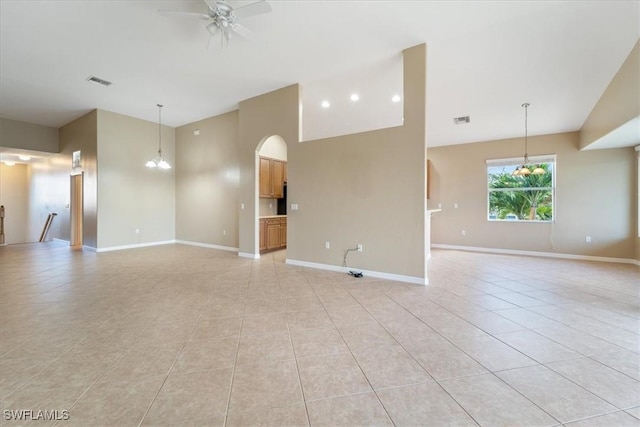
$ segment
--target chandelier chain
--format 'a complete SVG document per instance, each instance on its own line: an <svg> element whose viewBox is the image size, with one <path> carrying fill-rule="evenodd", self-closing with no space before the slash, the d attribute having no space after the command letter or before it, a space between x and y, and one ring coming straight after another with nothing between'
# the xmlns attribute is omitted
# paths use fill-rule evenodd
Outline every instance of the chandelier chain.
<svg viewBox="0 0 640 427"><path fill-rule="evenodd" d="M158 123L159 127L159 153L162 157L162 149L161 126L161 110L163 106L164 105L158 104L157 105L159 108L159 119Z"/></svg>

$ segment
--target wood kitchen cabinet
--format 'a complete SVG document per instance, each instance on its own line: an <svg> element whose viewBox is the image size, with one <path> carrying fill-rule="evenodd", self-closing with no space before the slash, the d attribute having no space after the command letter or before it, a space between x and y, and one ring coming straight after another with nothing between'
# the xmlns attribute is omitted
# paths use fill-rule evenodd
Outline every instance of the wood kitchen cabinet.
<svg viewBox="0 0 640 427"><path fill-rule="evenodd" d="M286 248L287 230L287 221L286 217L275 217L271 218L260 218L260 253Z"/></svg>
<svg viewBox="0 0 640 427"><path fill-rule="evenodd" d="M259 197L264 198L282 198L284 194L283 190L286 179L286 162L284 161L260 156L259 161Z"/></svg>

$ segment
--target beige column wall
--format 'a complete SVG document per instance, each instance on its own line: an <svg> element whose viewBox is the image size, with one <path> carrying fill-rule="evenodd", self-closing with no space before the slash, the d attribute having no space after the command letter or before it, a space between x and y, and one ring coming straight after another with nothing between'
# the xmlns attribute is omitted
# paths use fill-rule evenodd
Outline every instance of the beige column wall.
<svg viewBox="0 0 640 427"><path fill-rule="evenodd" d="M440 202L443 210L432 218L432 243L485 248L518 250L630 259L635 258L636 231L635 154L631 148L579 151L579 132L529 137L529 155L557 154L555 213L555 224L543 223L493 222L487 221L487 198L486 159L522 157L523 142L521 138L443 147L430 148L428 154L432 163L430 208L436 208ZM585 243L586 236L591 236L593 242Z"/></svg>
<svg viewBox="0 0 640 427"><path fill-rule="evenodd" d="M276 133L285 139L288 146L288 202L298 204L299 211L288 210L287 259L341 267L345 250L359 243L364 245L363 252L349 255L349 267L420 278L425 278L424 222L425 218L425 108L426 86L426 45L420 45L404 51L404 126L302 143L298 143L299 86L292 86L242 102L240 106L240 203L245 203L245 209L240 211L240 252L257 254L255 150L261 140ZM331 250L324 249L324 241L331 241Z"/></svg>
<svg viewBox="0 0 640 427"><path fill-rule="evenodd" d="M238 248L238 214L239 210L238 199L239 179L238 110L176 128L176 239L186 241L234 248ZM200 135L193 135L196 130Z"/></svg>
<svg viewBox="0 0 640 427"><path fill-rule="evenodd" d="M258 191L257 184L258 178L256 173L257 155L256 150L259 144L266 138L273 135L279 135L287 143L288 153L288 177L291 182L291 159L290 155L292 147L296 145L298 140L298 108L299 102L298 85L293 85L263 95L240 102L238 135L239 145L239 171L240 175L239 188L239 249L241 255L254 256L259 255L258 244ZM288 186L290 195L292 188ZM289 224L288 230L293 230Z"/></svg>
<svg viewBox="0 0 640 427"><path fill-rule="evenodd" d="M98 199L97 128L97 109L67 124L59 129L60 153L47 159L46 164L32 166L32 190L35 194L31 198L31 207L37 206L36 214L42 224L48 211L55 211L59 215L55 218L50 236L66 240L70 240L70 219L69 210L66 206L70 201L70 174L84 172L83 196L84 200L83 243L86 247L96 248L98 243L97 229ZM83 154L80 168L72 169L72 153L79 150ZM41 232L41 225L39 230L33 230L31 234L37 234Z"/></svg>

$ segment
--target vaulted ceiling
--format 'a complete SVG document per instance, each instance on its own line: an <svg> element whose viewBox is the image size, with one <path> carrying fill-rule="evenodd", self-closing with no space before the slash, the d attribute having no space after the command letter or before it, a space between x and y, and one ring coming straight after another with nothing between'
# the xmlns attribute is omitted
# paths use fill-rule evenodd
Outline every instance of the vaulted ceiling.
<svg viewBox="0 0 640 427"><path fill-rule="evenodd" d="M578 130L640 36L640 9L638 1L405 1L271 0L272 13L247 18L241 22L254 33L250 40L231 39L228 50L207 49L206 21L184 17L169 17L156 13L160 9L206 12L204 1L125 1L1 0L0 5L0 117L59 127L96 107L147 120L157 121L157 103L164 103L163 124L178 126L235 109L239 101L295 83L305 86L357 69L382 63L408 47L425 42L428 50L427 137L431 146L522 136L523 128L522 102L529 102L529 135ZM109 88L85 81L90 74L114 82ZM455 127L452 118L470 115L470 124ZM230 0L235 8L252 2Z"/></svg>

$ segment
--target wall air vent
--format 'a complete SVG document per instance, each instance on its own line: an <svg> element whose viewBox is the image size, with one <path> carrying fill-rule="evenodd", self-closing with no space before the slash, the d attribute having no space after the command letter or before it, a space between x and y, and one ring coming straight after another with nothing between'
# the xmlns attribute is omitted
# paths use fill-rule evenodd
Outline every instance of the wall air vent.
<svg viewBox="0 0 640 427"><path fill-rule="evenodd" d="M107 87L111 85L113 83L94 76L89 76L86 80L90 82L93 82L101 85Z"/></svg>
<svg viewBox="0 0 640 427"><path fill-rule="evenodd" d="M470 123L470 116L464 116L460 117L453 118L454 124L458 125L461 124L465 124Z"/></svg>

